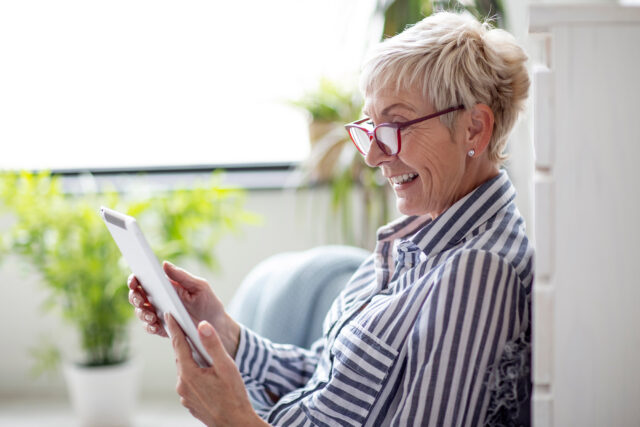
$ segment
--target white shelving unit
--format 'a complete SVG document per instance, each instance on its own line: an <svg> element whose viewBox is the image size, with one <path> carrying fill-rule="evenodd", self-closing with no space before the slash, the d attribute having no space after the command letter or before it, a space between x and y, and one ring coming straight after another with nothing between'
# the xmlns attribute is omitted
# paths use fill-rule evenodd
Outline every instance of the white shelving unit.
<svg viewBox="0 0 640 427"><path fill-rule="evenodd" d="M533 414L534 426L640 426L640 71L640 8L614 5L533 5L530 10L530 35L541 42L544 61L534 67L534 142L536 149L535 206L536 278L534 287Z"/></svg>

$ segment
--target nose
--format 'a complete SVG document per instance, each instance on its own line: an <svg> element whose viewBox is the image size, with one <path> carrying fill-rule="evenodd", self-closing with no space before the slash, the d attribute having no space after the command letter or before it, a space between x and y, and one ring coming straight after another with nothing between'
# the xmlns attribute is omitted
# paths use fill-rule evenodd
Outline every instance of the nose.
<svg viewBox="0 0 640 427"><path fill-rule="evenodd" d="M376 140L374 136L371 136L372 142L369 150L364 159L366 164L371 167L377 167L384 163L393 159L395 155L386 154L384 150L380 147L381 143Z"/></svg>

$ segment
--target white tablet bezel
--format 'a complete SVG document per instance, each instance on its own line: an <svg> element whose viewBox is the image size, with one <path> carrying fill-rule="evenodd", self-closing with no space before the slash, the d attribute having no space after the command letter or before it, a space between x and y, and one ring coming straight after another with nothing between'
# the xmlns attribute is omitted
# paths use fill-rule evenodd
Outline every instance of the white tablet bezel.
<svg viewBox="0 0 640 427"><path fill-rule="evenodd" d="M134 217L122 213L102 206L100 214L122 254L126 262L144 289L149 301L155 308L160 321L169 336L169 331L164 319L164 314L169 313L174 317L184 332L191 347L194 360L202 367L212 366L211 358L205 349L199 337L197 329L173 286L164 272L158 260L139 227Z"/></svg>

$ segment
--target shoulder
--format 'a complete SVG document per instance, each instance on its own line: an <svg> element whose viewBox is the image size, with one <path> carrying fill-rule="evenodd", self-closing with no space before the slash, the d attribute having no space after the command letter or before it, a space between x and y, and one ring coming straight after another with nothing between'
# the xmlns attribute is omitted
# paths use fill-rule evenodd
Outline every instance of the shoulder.
<svg viewBox="0 0 640 427"><path fill-rule="evenodd" d="M438 281L443 282L450 282L454 284L464 284L468 286L472 286L489 281L498 282L503 280L506 276L511 276L511 280L519 280L516 270L510 259L502 254L497 252L473 248L462 248L452 252L437 268L436 276Z"/></svg>
<svg viewBox="0 0 640 427"><path fill-rule="evenodd" d="M431 272L431 279L423 283L422 299L419 310L412 327L416 339L421 342L430 334L435 336L451 333L456 337L464 330L475 330L480 327L476 332L483 334L485 329L490 330L511 324L519 324L523 315L528 294L526 287L524 287L516 270L509 260L492 251L471 249L456 251Z"/></svg>
<svg viewBox="0 0 640 427"><path fill-rule="evenodd" d="M515 271L520 282L527 288L531 286L533 278L534 249L527 236L524 221L513 202L509 206L489 221L476 228L459 243L457 248L451 252L468 260L474 257L480 257L488 262L496 264L504 264Z"/></svg>
<svg viewBox="0 0 640 427"><path fill-rule="evenodd" d="M530 293L511 261L497 252L478 249L472 249L460 248L449 253L447 257L425 275L418 284L423 296L421 311L428 311L437 307L437 312L444 313L455 307L469 309L473 306L481 308L488 303L492 308L496 304L510 306L515 305L519 310Z"/></svg>

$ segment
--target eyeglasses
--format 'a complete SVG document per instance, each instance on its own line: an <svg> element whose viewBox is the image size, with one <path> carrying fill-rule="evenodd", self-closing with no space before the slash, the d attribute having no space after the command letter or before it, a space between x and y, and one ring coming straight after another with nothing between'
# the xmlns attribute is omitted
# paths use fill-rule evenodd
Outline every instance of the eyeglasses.
<svg viewBox="0 0 640 427"><path fill-rule="evenodd" d="M411 125L437 117L464 108L461 104L460 106L454 107L406 122L390 123L384 123L377 126L370 130L360 125L368 121L370 125L373 125L369 118L364 118L346 125L345 126L353 142L360 153L365 157L369 151L374 137L380 149L387 155L395 155L399 153L401 149L401 130L406 128Z"/></svg>

